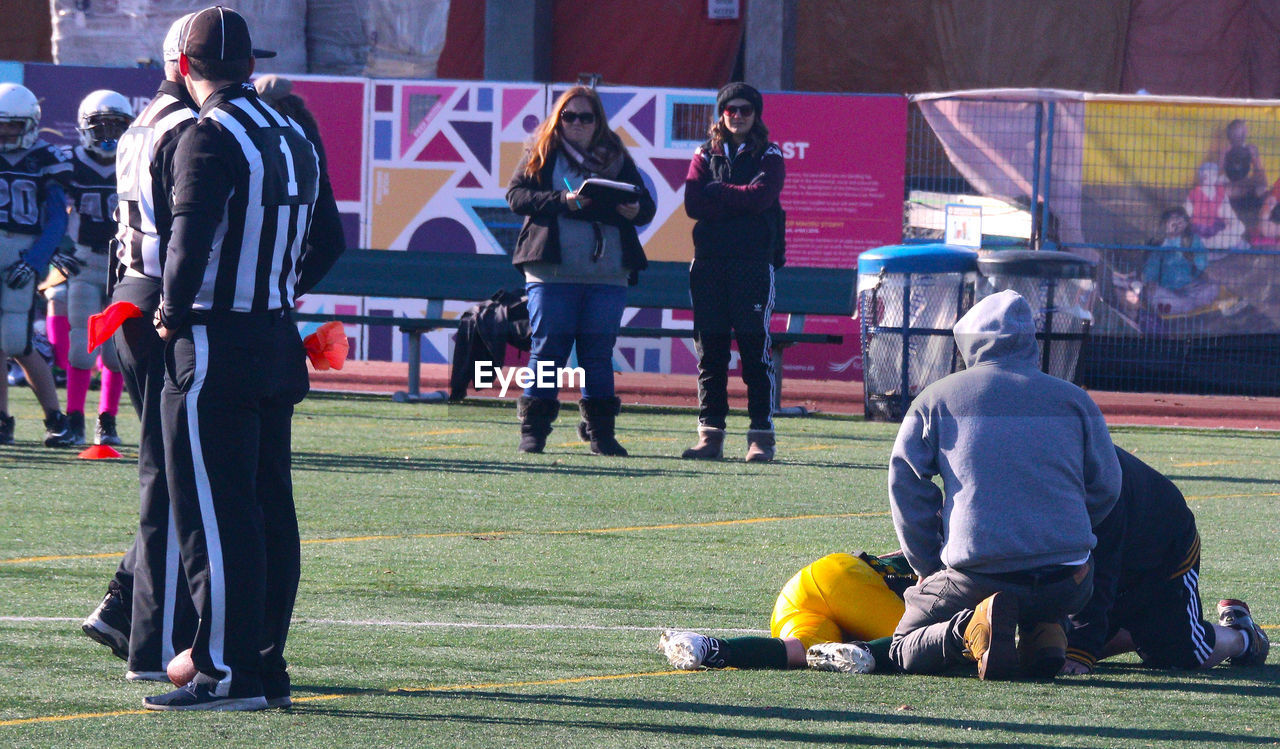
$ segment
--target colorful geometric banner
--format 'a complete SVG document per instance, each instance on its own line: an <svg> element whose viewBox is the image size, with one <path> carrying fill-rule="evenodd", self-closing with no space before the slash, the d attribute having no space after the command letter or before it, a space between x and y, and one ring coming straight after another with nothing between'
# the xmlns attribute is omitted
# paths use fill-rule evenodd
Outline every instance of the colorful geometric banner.
<svg viewBox="0 0 1280 749"><path fill-rule="evenodd" d="M526 143L564 86L453 81L400 81L294 75L294 92L305 99L319 124L349 245L399 251L510 254L523 222L505 203L506 188ZM902 97L768 94L765 120L785 153L788 176L781 201L788 212L788 265L853 268L858 253L867 248L897 242L900 236L906 104ZM658 207L653 221L639 230L650 260L688 262L692 256L692 223L683 210L684 181L694 149L705 140L714 114L714 92L703 90L600 87L609 123L629 149ZM49 139L73 144L75 108L92 88L116 88L144 106L161 78L159 71L26 65L23 76L45 102L45 125L55 129ZM845 346L796 346L786 356L786 376L851 379L858 373L856 326L848 319L809 320L805 329L845 334ZM622 371L695 372L696 362L689 339L620 340L614 363ZM304 311L365 314L422 315L424 302L313 296L301 301ZM404 359L404 337L388 328L361 330L353 339L352 358ZM687 312L629 309L623 324L688 327ZM434 332L424 346L423 361L448 362L452 332ZM832 123L857 123L857 138ZM468 305L451 302L445 312L458 314ZM777 316L774 328L786 326L785 316Z"/></svg>

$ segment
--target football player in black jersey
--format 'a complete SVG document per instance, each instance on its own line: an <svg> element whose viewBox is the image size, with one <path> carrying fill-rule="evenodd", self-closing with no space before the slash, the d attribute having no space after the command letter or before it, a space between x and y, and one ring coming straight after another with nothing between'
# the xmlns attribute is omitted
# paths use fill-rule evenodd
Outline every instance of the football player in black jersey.
<svg viewBox="0 0 1280 749"><path fill-rule="evenodd" d="M77 126L81 143L70 152L72 172L68 187L71 207L68 232L74 244L71 252L55 251L49 262L68 280L48 291L50 330L59 328L59 316L67 320L66 354L67 362L66 409L74 444L85 443L85 402L98 352L88 352L88 318L102 310L107 296L109 247L117 227L114 217L117 202L116 169L115 161L117 144L133 118L132 106L124 96L111 90L95 90L84 98L79 107ZM120 445L116 428L116 416L124 384L113 343L109 338L101 347L102 381L94 444Z"/></svg>
<svg viewBox="0 0 1280 749"><path fill-rule="evenodd" d="M72 444L66 417L59 411L57 393L50 368L32 346L32 324L35 295L35 269L44 267L66 229L65 183L72 167L59 149L37 138L41 111L36 96L20 84L0 83L0 360L11 356L22 368L45 413L45 446L58 447ZM0 376L0 445L14 442L14 419L8 413L8 379Z"/></svg>

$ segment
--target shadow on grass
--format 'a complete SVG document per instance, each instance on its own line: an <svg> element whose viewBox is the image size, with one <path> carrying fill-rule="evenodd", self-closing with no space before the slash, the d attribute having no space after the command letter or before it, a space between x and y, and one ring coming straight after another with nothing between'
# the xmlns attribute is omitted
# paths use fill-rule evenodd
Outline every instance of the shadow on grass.
<svg viewBox="0 0 1280 749"><path fill-rule="evenodd" d="M68 462L75 460L84 447L48 448L39 443L16 442L0 449L0 466L7 462L21 464L23 468L50 468L65 469ZM124 463L132 460L136 461L136 452L131 454L122 451Z"/></svg>
<svg viewBox="0 0 1280 749"><path fill-rule="evenodd" d="M472 460L456 456L433 458L361 455L346 455L312 452L293 452L292 463L293 469L329 472L353 472L358 473L404 471L408 472L431 471L483 474L547 474L626 478L665 475L689 478L699 476L701 472L694 470L655 469L651 466L629 466L623 462L601 459L599 465L565 465L555 463L552 455L547 462L530 461Z"/></svg>
<svg viewBox="0 0 1280 749"><path fill-rule="evenodd" d="M1275 480L1263 477L1237 477L1213 475L1167 474L1167 478L1185 488L1183 482L1189 482L1196 481L1235 484L1255 484L1269 486L1275 486Z"/></svg>
<svg viewBox="0 0 1280 749"><path fill-rule="evenodd" d="M924 730L1001 731L1025 738L1039 735L1055 741L1051 744L1038 744L1019 739L1018 746L1033 748L1059 746L1063 736L1150 742L1212 742L1255 745L1275 743L1277 737L1246 733L1232 734L1214 731L1083 726L944 718L900 713L756 706L660 700L587 697L562 694L531 694L467 690L405 691L357 690L353 694L380 693L398 697L442 699L487 703L505 703L519 710L521 705L567 708L576 714L589 710L617 710L714 716L732 719L810 723L817 721L836 724L829 732L767 728L744 728L634 721L566 719L433 712L420 713L299 707L307 713L337 717L531 727L553 727L607 732L704 736L765 742L803 742L865 746L955 746L954 742L879 736L848 731L848 724L879 725L890 731L894 727L918 727Z"/></svg>
<svg viewBox="0 0 1280 749"><path fill-rule="evenodd" d="M1150 680L1138 682L1107 678L1106 671L1115 670L1129 673L1160 674L1137 664L1112 664L1105 662L1099 665L1100 671L1084 679L1057 679L1055 684L1072 687L1082 686L1100 687L1131 691L1172 691L1217 694L1232 698L1259 698L1275 700L1280 697L1280 666L1272 665L1257 666L1241 669L1226 667L1199 672L1188 672L1185 678L1174 683ZM1263 683L1240 683L1243 678L1256 680Z"/></svg>

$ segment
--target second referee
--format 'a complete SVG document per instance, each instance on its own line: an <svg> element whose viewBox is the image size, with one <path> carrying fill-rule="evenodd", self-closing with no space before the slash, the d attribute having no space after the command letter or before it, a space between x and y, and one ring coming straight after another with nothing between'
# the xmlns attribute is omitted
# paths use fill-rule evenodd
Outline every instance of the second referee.
<svg viewBox="0 0 1280 749"><path fill-rule="evenodd" d="M292 313L298 279L330 266L342 241L308 237L314 212L318 224L329 225L316 205L323 179L315 149L297 124L260 101L249 80L256 58L245 19L220 5L196 13L187 24L178 64L201 116L181 137L173 163L173 226L163 273L163 297L155 319L157 331L166 341L166 381L162 399L167 470L182 558L200 619L191 656L199 675L185 687L143 700L146 708L161 710L251 710L290 705L289 682L283 653L299 577L299 538L290 477L292 408L309 392L306 357Z"/></svg>

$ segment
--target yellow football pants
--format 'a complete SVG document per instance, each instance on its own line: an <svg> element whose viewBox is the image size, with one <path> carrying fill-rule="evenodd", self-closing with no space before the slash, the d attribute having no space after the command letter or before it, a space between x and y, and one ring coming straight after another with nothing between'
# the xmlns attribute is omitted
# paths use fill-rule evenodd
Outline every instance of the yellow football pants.
<svg viewBox="0 0 1280 749"><path fill-rule="evenodd" d="M796 638L807 648L817 643L856 640L867 641L892 635L904 612L904 601L886 585L881 576L863 561L848 553L835 553L822 558L804 568L786 583L778 597L772 616L771 633L773 637Z"/></svg>

